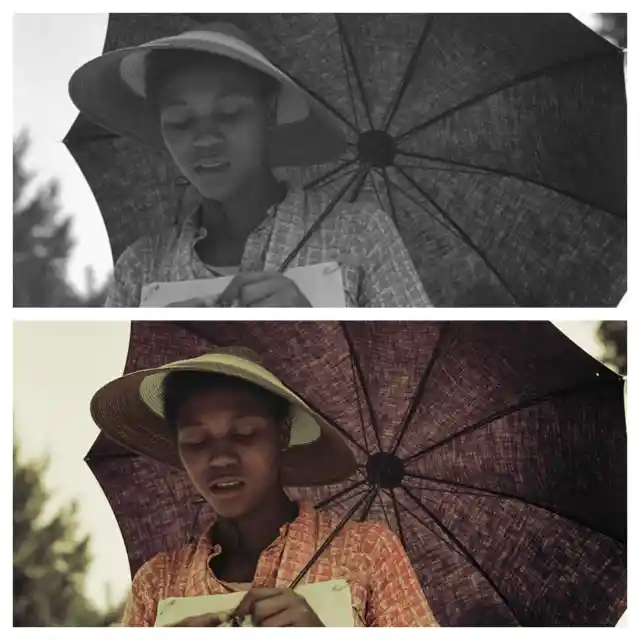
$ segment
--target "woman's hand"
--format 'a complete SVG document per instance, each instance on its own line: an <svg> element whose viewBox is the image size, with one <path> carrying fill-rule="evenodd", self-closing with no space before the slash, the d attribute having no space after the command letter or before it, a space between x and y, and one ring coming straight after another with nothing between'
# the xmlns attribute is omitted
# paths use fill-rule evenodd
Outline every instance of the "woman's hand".
<svg viewBox="0 0 640 640"><path fill-rule="evenodd" d="M278 273L258 272L237 275L217 300L216 306L231 306L235 303L241 307L311 307L309 300L303 295L297 286L290 278Z"/></svg>
<svg viewBox="0 0 640 640"><path fill-rule="evenodd" d="M321 627L325 626L308 604L304 598L290 589L274 589L254 588L247 593L234 612L234 617L241 617L250 616L255 627Z"/></svg>

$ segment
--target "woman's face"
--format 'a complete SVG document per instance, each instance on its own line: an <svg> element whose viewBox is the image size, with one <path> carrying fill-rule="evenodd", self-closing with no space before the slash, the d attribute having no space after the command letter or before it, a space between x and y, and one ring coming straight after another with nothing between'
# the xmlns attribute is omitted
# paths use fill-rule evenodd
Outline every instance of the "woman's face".
<svg viewBox="0 0 640 640"><path fill-rule="evenodd" d="M179 455L192 482L202 496L222 518L238 518L253 511L269 493L280 488L278 473L280 453L285 445L283 432L275 422L270 405L260 394L247 389L232 388L198 392L189 397L181 407L177 417Z"/></svg>
<svg viewBox="0 0 640 640"><path fill-rule="evenodd" d="M267 149L268 107L260 92L258 83L253 73L236 64L216 61L201 67L183 70L167 78L159 94L159 106L162 134L167 148L179 169L204 197L223 202L230 197L250 187L251 181L267 163Z"/></svg>

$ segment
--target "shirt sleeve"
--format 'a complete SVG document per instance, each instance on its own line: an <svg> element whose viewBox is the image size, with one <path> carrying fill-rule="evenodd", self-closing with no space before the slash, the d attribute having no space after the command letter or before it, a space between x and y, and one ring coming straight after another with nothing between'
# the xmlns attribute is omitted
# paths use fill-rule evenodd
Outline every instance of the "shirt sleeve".
<svg viewBox="0 0 640 640"><path fill-rule="evenodd" d="M380 209L372 209L363 214L362 219L366 226L357 235L356 242L358 242L363 264L364 275L359 294L359 307L389 307L396 308L419 307L433 307L424 288L406 247L396 227L387 214Z"/></svg>
<svg viewBox="0 0 640 640"><path fill-rule="evenodd" d="M165 560L164 556L160 555L151 559L138 570L132 582L132 586L125 605L121 626L128 627L154 627L158 604L166 588L161 583L165 573L164 566Z"/></svg>
<svg viewBox="0 0 640 640"><path fill-rule="evenodd" d="M131 308L139 307L145 271L145 263L152 254L152 247L149 238L141 238L126 249L120 256L116 263L112 280L105 303L104 307L124 307Z"/></svg>
<svg viewBox="0 0 640 640"><path fill-rule="evenodd" d="M377 524L372 527L371 537L376 541L370 555L372 571L370 582L370 599L367 609L367 626L374 627L434 627L439 626L427 601L413 567L399 539L386 527Z"/></svg>

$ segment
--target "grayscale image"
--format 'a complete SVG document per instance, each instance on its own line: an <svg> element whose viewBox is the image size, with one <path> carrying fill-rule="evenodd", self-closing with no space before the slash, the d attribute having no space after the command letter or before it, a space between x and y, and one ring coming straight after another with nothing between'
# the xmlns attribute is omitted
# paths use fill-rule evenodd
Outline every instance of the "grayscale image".
<svg viewBox="0 0 640 640"><path fill-rule="evenodd" d="M625 79L626 16L622 14L221 14L109 14L97 28L82 53L69 60L56 85L74 112L57 130L56 148L95 210L73 212L74 230L64 223L64 210L46 234L56 207L51 188L30 201L14 200L14 306L203 307L617 307L626 292L626 112ZM52 38L55 32L28 26L47 16L17 16L18 39ZM26 186L29 175L22 163L30 145L23 135L14 145L14 184ZM65 279L71 246L82 247L92 278L75 267L75 284ZM64 20L80 23L86 16L54 16L59 33L81 33L64 27ZM90 255L101 261L98 279ZM41 94L35 84L28 87L33 99Z"/></svg>

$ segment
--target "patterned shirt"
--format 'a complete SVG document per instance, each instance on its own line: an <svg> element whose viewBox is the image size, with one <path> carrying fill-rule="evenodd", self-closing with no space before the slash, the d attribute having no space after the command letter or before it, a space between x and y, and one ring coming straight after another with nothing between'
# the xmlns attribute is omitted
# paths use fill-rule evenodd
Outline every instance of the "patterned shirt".
<svg viewBox="0 0 640 640"><path fill-rule="evenodd" d="M384 525L368 522L362 523L350 522L340 532L302 580L303 584L339 579L347 580L351 591L355 626L380 627L423 626L438 626L424 595L414 570L398 538ZM141 567L134 578L122 621L122 626L154 626L158 602L164 599L229 593L229 586L217 579L210 568L209 561L223 550L212 541L212 527L199 540L176 551L158 554ZM281 528L279 537L262 552L252 582L256 588L288 588L329 534L336 528L340 518L324 512L316 511L312 505L302 502L298 517Z"/></svg>
<svg viewBox="0 0 640 640"><path fill-rule="evenodd" d="M396 228L387 215L373 204L341 202L326 218L288 266L295 267L336 261L341 267L347 305L351 307L426 307L431 305L406 248ZM214 277L210 268L201 261L195 250L196 243L207 235L198 222L199 203L195 203L180 224L159 235L142 237L126 249L116 263L113 283L106 302L107 307L139 307L143 286L157 282L172 282ZM311 225L329 204L330 194L319 192L312 194L297 188L291 188L283 202L273 209L248 237L240 266L240 272L279 270Z"/></svg>

